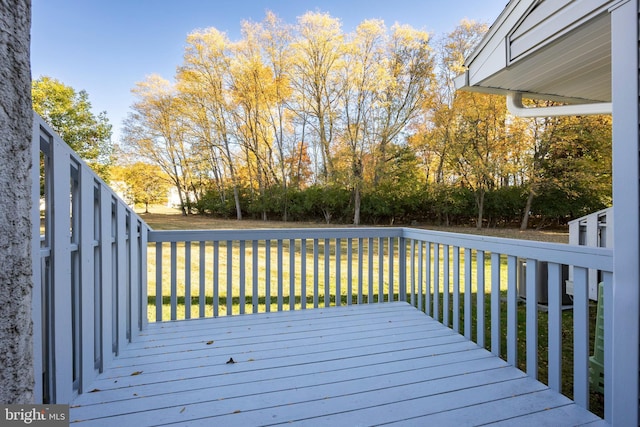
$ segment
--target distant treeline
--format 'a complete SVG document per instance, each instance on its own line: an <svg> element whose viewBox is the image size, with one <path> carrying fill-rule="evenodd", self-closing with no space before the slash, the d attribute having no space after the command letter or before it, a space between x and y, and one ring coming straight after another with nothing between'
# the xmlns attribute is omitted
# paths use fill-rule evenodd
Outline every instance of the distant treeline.
<svg viewBox="0 0 640 427"><path fill-rule="evenodd" d="M362 223L372 225L408 225L418 223L445 225L476 225L478 208L473 190L464 187L439 185L435 184L413 189L409 192L392 188L382 188L366 191L362 194L361 207ZM265 211L269 220L303 221L342 224L351 223L353 218L353 204L352 191L345 188L314 185L302 190L289 188L286 192L274 187L257 199L251 199L251 191L241 191L241 205L245 207L243 218L264 219ZM537 228L563 226L570 220L607 207L598 194L590 194L587 190L578 195L557 189L548 189L538 195L534 196L529 213L529 226ZM523 186L507 186L490 190L485 194L483 227L520 227L530 188ZM213 190L208 192L192 207L199 213L222 218L234 218L236 213L233 199L224 197L220 192Z"/></svg>

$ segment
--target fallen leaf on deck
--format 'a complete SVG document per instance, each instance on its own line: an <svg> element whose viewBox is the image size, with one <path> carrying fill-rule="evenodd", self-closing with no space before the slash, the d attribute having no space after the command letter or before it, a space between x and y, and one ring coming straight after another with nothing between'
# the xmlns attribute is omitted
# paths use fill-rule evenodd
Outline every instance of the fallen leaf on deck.
<svg viewBox="0 0 640 427"><path fill-rule="evenodd" d="M183 407L180 411L180 413L183 413L186 409L186 407Z"/></svg>
<svg viewBox="0 0 640 427"><path fill-rule="evenodd" d="M206 345L210 345L214 343L214 340L209 340L211 341L206 342Z"/></svg>
<svg viewBox="0 0 640 427"><path fill-rule="evenodd" d="M252 362L256 360L252 358L251 358L247 360L250 362Z"/></svg>
<svg viewBox="0 0 640 427"><path fill-rule="evenodd" d="M143 373L143 371L136 371L132 373L131 376L134 376L139 375Z"/></svg>
<svg viewBox="0 0 640 427"><path fill-rule="evenodd" d="M237 414L235 413L239 413L242 411L240 410L236 410L232 413Z"/></svg>
<svg viewBox="0 0 640 427"><path fill-rule="evenodd" d="M89 391L88 393L93 393L101 391L100 389L96 388L94 389Z"/></svg>
<svg viewBox="0 0 640 427"><path fill-rule="evenodd" d="M234 358L230 358L226 363L227 364L232 364L237 363L232 359Z"/></svg>

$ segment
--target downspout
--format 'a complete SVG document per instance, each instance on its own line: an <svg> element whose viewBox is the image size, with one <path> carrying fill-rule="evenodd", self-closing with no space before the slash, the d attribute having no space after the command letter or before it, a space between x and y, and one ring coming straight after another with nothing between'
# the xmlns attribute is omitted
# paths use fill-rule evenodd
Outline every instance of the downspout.
<svg viewBox="0 0 640 427"><path fill-rule="evenodd" d="M585 115L612 114L612 103L600 102L602 103L572 104L559 106L541 107L535 107L527 108L522 103L522 93L511 93L506 96L507 107L511 114L518 117L540 117L563 116L581 116Z"/></svg>

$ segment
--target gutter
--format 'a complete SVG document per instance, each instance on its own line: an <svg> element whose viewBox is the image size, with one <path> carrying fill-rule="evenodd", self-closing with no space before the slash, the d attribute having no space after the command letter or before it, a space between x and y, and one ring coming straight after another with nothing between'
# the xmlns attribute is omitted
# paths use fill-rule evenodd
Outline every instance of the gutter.
<svg viewBox="0 0 640 427"><path fill-rule="evenodd" d="M570 104L546 107L525 107L522 102L523 92L512 92L504 89L492 88L486 88L479 86L470 86L469 70L465 70L465 72L459 75L454 78L454 83L456 90L467 90L477 92L506 95L507 108L511 114L517 117L529 118L542 117L567 116L602 115L612 115L612 102L601 102ZM546 99L553 99L547 95Z"/></svg>
<svg viewBox="0 0 640 427"><path fill-rule="evenodd" d="M506 95L507 107L510 113L518 117L525 117L529 118L536 117L571 116L595 115L604 114L612 114L612 103L603 102L583 104L572 104L559 106L543 107L534 107L528 108L523 105L522 100L522 93L511 93Z"/></svg>

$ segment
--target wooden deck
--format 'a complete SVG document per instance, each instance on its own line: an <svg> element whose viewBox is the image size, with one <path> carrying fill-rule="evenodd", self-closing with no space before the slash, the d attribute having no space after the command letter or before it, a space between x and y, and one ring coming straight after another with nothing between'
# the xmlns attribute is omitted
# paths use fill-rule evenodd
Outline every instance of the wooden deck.
<svg viewBox="0 0 640 427"><path fill-rule="evenodd" d="M76 398L70 409L71 422L99 426L187 425L192 426L245 426L291 424L329 426L384 425L479 425L486 424L552 426L605 424L602 420L536 381L407 304L390 303L169 322L151 324L146 332L117 358L113 366L97 378L90 392Z"/></svg>

